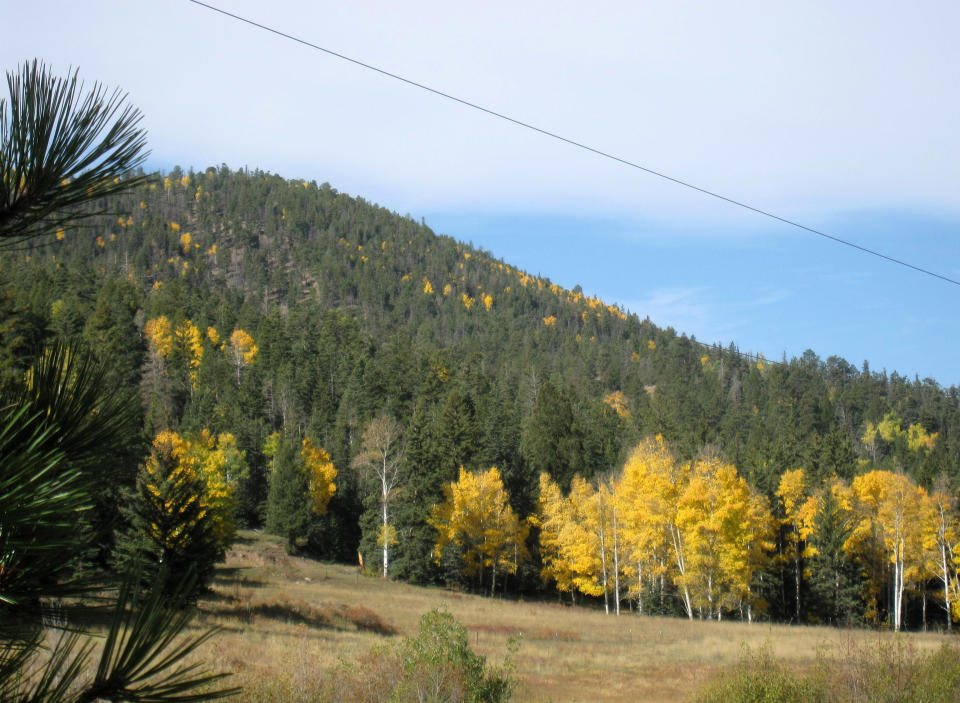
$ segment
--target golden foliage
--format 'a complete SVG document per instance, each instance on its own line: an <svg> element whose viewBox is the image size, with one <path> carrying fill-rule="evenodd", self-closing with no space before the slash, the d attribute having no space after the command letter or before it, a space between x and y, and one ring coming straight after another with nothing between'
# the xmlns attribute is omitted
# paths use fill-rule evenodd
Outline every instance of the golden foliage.
<svg viewBox="0 0 960 703"><path fill-rule="evenodd" d="M604 398L604 403L613 409L619 417L626 419L630 419L631 415L629 408L629 402L625 395L619 390L607 394Z"/></svg>
<svg viewBox="0 0 960 703"><path fill-rule="evenodd" d="M491 568L492 589L495 585L497 572L515 573L517 568L527 557L525 542L529 529L525 521L520 520L511 507L498 469L494 467L486 471L470 472L461 467L458 480L444 486L445 501L433 507L429 523L439 531L434 553L438 563L447 545L454 544L461 548L464 570L467 575L480 574L484 568Z"/></svg>
<svg viewBox="0 0 960 703"><path fill-rule="evenodd" d="M253 364L255 360L259 350L253 339L248 333L241 329L235 329L231 334L229 339L228 354L237 371L238 383L241 370Z"/></svg>
<svg viewBox="0 0 960 703"><path fill-rule="evenodd" d="M336 492L336 486L334 482L337 473L330 456L322 447L314 446L310 438L303 438L301 454L307 473L309 490L313 511L317 514L325 514L330 500Z"/></svg>
<svg viewBox="0 0 960 703"><path fill-rule="evenodd" d="M155 352L165 359L167 359L171 356L173 349L173 338L171 325L169 320L165 315L160 317L148 320L144 328L144 333L151 348Z"/></svg>
<svg viewBox="0 0 960 703"><path fill-rule="evenodd" d="M177 463L171 478L175 481L200 479L205 488L203 494L190 499L198 501L202 507L197 519L210 519L213 536L222 547L226 547L232 539L235 532L234 514L236 510L235 494L237 483L246 468L244 453L237 448L235 436L228 434L221 434L215 437L204 428L200 433L183 435L170 431L161 432L154 438L153 445L156 449L166 448ZM163 470L154 453L148 460L145 467L148 478L146 488L155 497L159 498L160 474ZM183 525L180 529L164 535L152 534L152 538L167 542L166 547L175 547L178 537L188 532L192 525ZM167 510L179 510L181 506L171 504L164 506Z"/></svg>

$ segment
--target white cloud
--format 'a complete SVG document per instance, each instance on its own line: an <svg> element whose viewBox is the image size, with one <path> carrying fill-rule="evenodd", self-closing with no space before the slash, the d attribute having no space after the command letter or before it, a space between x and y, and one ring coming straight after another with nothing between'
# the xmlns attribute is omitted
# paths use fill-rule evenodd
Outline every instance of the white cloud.
<svg viewBox="0 0 960 703"><path fill-rule="evenodd" d="M960 53L952 31L960 22L960 4L875 2L775 4L752 0L736 4L666 0L640 3L493 2L469 5L436 2L308 3L297 0L218 0L228 10L686 180L791 217L805 217L825 210L885 203L956 209L956 186L960 172L960 86L953 75ZM78 64L86 76L122 86L145 112L156 159L201 167L211 163L246 164L355 187L399 210L486 208L565 209L673 219L724 217L724 208L674 186L466 109L188 3L70 2L52 0L15 4L4 12L9 31L0 50L2 67L39 54L59 68Z"/></svg>

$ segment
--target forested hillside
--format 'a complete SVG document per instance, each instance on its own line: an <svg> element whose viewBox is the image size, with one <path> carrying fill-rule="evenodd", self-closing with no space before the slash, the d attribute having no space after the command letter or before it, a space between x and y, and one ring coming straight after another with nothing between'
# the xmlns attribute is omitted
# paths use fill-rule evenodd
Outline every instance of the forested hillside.
<svg viewBox="0 0 960 703"><path fill-rule="evenodd" d="M153 495L176 483L162 466L197 466L218 520L205 534L207 553L219 553L236 520L286 535L292 548L324 557L364 562L397 578L532 593L568 590L658 612L813 620L888 619L898 625L901 599L912 626L926 619L928 597L942 604L956 588L953 554L944 552L938 578L935 537L919 535L898 548L928 556L887 556L882 524L866 524L893 489L885 476L898 476L929 498L942 494L949 512L960 465L960 408L957 389L862 368L835 357L768 361L705 345L609 304L518 270L484 251L435 234L424 224L338 192L331 187L223 167L195 173L176 170L110 200L91 204L111 213L56 232L55 240L2 253L4 328L0 357L6 384L17 383L37 347L56 337L78 338L110 364L111 383L140 393L144 428L104 495ZM652 529L628 560L605 542L603 490L611 490L609 505L623 505L616 491L635 480L634 495L647 494L658 461L687 470L673 503L692 485L716 491L717 502L741 491L740 536L725 535L743 549L716 562L729 592L699 591L675 548L659 550L681 532ZM601 556L571 555L556 525L588 520L590 500L597 501ZM152 524L148 511L131 509L102 552L136 552L136 536ZM503 495L494 523L459 525L470 497ZM646 504L619 518L639 535L650 523ZM501 532L462 539L472 530Z"/></svg>

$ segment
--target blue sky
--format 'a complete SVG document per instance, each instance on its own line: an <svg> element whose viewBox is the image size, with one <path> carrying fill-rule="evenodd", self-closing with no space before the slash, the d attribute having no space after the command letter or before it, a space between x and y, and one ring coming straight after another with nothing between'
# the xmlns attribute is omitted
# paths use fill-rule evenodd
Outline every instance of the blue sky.
<svg viewBox="0 0 960 703"><path fill-rule="evenodd" d="M8 71L27 58L40 57L60 72L77 65L83 78L121 87L144 113L154 167L246 166L319 181L428 222L435 230L478 245L520 267L613 301L663 326L775 358L813 351L950 385L960 383L958 287L929 278L522 130L210 12L184 0L37 0L5 6L6 37L0 48L0 66ZM212 4L712 190L954 278L960 278L960 92L959 4L952 2L713 2L690 0L628 2L489 2L472 6L456 3L214 0Z"/></svg>

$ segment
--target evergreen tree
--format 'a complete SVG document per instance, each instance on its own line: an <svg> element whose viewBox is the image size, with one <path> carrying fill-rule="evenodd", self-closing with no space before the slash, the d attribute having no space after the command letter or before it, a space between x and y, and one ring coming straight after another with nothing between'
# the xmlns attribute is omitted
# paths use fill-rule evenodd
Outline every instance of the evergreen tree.
<svg viewBox="0 0 960 703"><path fill-rule="evenodd" d="M264 452L270 457L269 488L266 506L266 528L269 532L286 537L288 550L292 552L305 545L308 538L313 515L309 489L309 481L295 442L291 438L274 434Z"/></svg>
<svg viewBox="0 0 960 703"><path fill-rule="evenodd" d="M862 610L860 599L861 591L858 567L843 548L854 528L852 515L842 508L833 492L828 488L821 493L810 543L815 553L809 558L811 599L807 609L813 617L835 625L843 625L857 621Z"/></svg>

